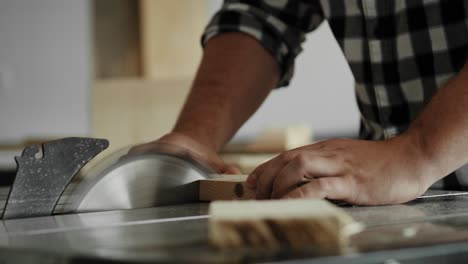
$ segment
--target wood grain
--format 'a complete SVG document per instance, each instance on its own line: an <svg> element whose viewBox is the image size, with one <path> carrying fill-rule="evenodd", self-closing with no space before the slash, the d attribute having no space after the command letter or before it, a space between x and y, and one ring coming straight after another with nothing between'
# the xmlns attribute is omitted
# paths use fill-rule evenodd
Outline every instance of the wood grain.
<svg viewBox="0 0 468 264"><path fill-rule="evenodd" d="M200 188L199 197L200 201L232 200L247 200L255 198L255 190L251 189L245 185L245 182L247 175L217 175L215 179L200 180Z"/></svg>
<svg viewBox="0 0 468 264"><path fill-rule="evenodd" d="M219 248L226 249L249 247L247 248L258 248L275 249L284 247L297 249L310 247L322 251L340 251L347 247L351 235L361 230L361 225L356 222L342 209L324 200L312 199L295 199L291 200L236 201L221 201L210 203L210 222L209 235L211 243Z"/></svg>
<svg viewBox="0 0 468 264"><path fill-rule="evenodd" d="M209 19L206 10L206 6L204 1L141 0L140 5L143 59L143 67L144 77L150 79L164 80L178 78L192 78L195 73L202 54L202 49L199 43L201 35L205 26Z"/></svg>

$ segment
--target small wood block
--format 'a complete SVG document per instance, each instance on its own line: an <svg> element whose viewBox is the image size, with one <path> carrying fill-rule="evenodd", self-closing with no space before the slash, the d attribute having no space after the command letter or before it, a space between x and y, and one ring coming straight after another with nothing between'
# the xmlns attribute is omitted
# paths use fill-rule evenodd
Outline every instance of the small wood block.
<svg viewBox="0 0 468 264"><path fill-rule="evenodd" d="M295 249L310 248L323 252L340 251L347 247L350 235L360 231L362 226L356 222L342 209L324 200L312 199L294 199L288 200L235 201L221 201L210 203L210 216L209 237L212 244L221 249L244 248L268 249L289 248Z"/></svg>
<svg viewBox="0 0 468 264"><path fill-rule="evenodd" d="M199 200L204 201L227 200L247 200L255 198L255 190L251 189L245 185L245 181L248 175L226 175L217 175L215 179L200 180Z"/></svg>

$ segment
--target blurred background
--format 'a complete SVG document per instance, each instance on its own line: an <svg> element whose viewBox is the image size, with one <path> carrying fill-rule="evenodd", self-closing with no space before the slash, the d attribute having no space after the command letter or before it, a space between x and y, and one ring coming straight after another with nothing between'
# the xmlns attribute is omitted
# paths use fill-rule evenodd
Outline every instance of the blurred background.
<svg viewBox="0 0 468 264"><path fill-rule="evenodd" d="M171 129L187 93L202 53L200 37L204 27L212 15L223 3L219 0L39 0L0 0L0 171L14 168L13 156L29 143L71 136L85 136L107 138L111 143L111 149L156 139ZM309 35L304 45L304 51L297 60L295 76L290 87L274 91L256 114L241 129L234 140L242 140L255 137L266 127L285 127L304 123L312 128L315 139L320 139L339 136L353 137L357 135L359 116L355 102L352 75L337 44L333 38L327 23L323 23L316 31Z"/></svg>

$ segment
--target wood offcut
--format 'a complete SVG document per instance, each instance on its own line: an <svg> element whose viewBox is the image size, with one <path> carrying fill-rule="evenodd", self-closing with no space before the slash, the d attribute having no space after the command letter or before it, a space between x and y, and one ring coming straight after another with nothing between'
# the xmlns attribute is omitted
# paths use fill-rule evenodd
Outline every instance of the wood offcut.
<svg viewBox="0 0 468 264"><path fill-rule="evenodd" d="M289 248L294 249L313 248L314 250L330 252L342 251L346 249L351 235L361 230L361 225L353 220L344 210L324 200L314 199L295 199L289 200L236 201L221 201L210 203L210 222L209 237L211 242L215 247L223 249L245 248L264 249L272 249Z"/></svg>
<svg viewBox="0 0 468 264"><path fill-rule="evenodd" d="M255 198L255 190L250 188L246 186L245 181L248 175L229 175L225 174L223 175L216 175L216 178L212 179L200 180L200 186L199 197L200 201L232 200L249 200Z"/></svg>

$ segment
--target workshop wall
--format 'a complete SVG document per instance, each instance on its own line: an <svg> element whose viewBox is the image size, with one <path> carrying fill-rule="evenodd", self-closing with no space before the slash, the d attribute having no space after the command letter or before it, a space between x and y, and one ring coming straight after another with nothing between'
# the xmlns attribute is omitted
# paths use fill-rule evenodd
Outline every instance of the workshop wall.
<svg viewBox="0 0 468 264"><path fill-rule="evenodd" d="M153 139L168 131L172 125L188 88L200 56L199 36L204 25L221 4L221 0L205 0L191 1L189 7L173 1L160 1L142 0L127 10L134 10L119 21L133 21L134 25L120 24L114 27L112 21L98 20L103 14L95 11L112 11L106 8L96 9L96 2L88 1L54 0L29 1L25 0L0 1L0 142L15 141L30 137L45 138L74 135L89 135L109 138L116 147ZM273 92L258 112L242 128L236 137L240 139L254 136L267 126L283 127L300 123L311 124L317 138L336 136L353 136L357 134L359 116L355 105L352 76L327 24L325 22L317 31L309 35L304 45L304 51L297 60L296 74L290 87ZM102 34L114 28L118 28L136 39L128 44L114 45L101 41L106 38L112 39L118 32ZM123 12L126 1L113 2L114 11ZM116 54L126 54L124 60L116 64L110 59L117 59ZM128 53L119 52L116 48L129 49ZM125 58L129 58L133 61L125 65ZM90 82L91 75L97 78L95 82ZM93 28L93 22L103 28ZM114 52L104 55L101 51ZM173 92L179 96L171 95L168 91ZM102 6L109 1L101 1ZM132 33L139 26L139 31ZM145 110L140 109L144 104Z"/></svg>
<svg viewBox="0 0 468 264"><path fill-rule="evenodd" d="M89 105L90 61L90 21L89 2L85 0L78 1L72 0L43 0L39 1L21 0L0 1L0 142L20 141L27 137L42 138L59 137L69 135L88 135L90 130Z"/></svg>

